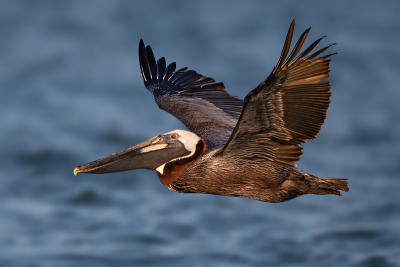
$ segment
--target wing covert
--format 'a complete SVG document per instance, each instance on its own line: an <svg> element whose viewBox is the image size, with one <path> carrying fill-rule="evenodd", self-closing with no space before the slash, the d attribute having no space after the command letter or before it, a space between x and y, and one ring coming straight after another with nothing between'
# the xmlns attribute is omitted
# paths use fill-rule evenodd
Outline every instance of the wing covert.
<svg viewBox="0 0 400 267"><path fill-rule="evenodd" d="M150 46L145 47L143 41L140 39L139 50L139 57L140 67L145 86L154 96L156 102L161 109L171 114L177 118L190 130L205 140L210 147L223 146L229 138L235 126L243 108L243 101L226 93L224 83L216 83L214 79L203 76L195 71L184 68L177 70L175 61L167 66L164 56L156 62L154 55Z"/></svg>

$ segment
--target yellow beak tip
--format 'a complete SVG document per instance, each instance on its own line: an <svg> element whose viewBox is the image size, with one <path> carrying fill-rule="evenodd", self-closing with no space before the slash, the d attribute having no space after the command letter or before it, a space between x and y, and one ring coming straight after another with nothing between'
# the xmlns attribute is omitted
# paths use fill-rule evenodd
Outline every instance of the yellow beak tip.
<svg viewBox="0 0 400 267"><path fill-rule="evenodd" d="M74 170L74 174L75 176L80 172L78 167L77 166Z"/></svg>

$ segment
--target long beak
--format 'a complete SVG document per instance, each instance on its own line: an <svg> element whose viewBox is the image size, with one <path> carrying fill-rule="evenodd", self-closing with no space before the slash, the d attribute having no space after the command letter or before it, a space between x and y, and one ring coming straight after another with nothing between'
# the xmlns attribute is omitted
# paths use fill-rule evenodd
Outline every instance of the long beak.
<svg viewBox="0 0 400 267"><path fill-rule="evenodd" d="M138 169L147 169L154 170L158 167L174 159L190 154L190 153L180 141L176 140L168 140L163 136L161 135L148 140L137 145L117 153L115 153L109 156L75 168L74 171L75 176L79 173L92 173L99 174L117 172Z"/></svg>

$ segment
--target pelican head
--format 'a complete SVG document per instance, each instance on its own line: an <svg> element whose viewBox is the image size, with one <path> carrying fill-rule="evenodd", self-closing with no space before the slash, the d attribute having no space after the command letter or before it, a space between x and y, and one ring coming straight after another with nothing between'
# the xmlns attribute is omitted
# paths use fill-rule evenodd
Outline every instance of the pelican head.
<svg viewBox="0 0 400 267"><path fill-rule="evenodd" d="M197 144L203 140L195 134L191 132L183 130L176 130L157 136L127 149L78 167L74 168L74 174L83 173L92 173L97 174L117 172L139 169L145 169L156 170L161 173L163 173L163 167L169 162L192 157L196 151Z"/></svg>

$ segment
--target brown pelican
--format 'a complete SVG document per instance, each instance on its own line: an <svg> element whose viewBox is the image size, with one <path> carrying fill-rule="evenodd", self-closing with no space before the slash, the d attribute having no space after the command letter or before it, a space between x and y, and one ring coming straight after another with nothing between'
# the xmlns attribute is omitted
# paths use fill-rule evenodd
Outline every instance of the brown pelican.
<svg viewBox="0 0 400 267"><path fill-rule="evenodd" d="M321 81L328 78L330 55L317 57L330 46L311 53L323 37L317 40L298 55L310 29L305 30L289 55L289 51L295 24L293 20L288 32L278 63L269 76L247 95L243 101L226 93L224 85L186 68L176 70L175 62L166 66L165 57L156 61L150 46L145 47L141 39L139 46L139 63L145 86L154 97L159 107L179 119L190 130L177 130L160 135L120 152L75 168L73 173L94 173L98 174L139 169L155 170L163 185L172 190L183 193L203 193L248 198L268 202L283 202L305 194L325 195L329 194L342 195L338 190L349 191L346 179L323 178L314 176L297 168L294 162L299 160L303 149L300 145L308 139L315 139L325 119L330 100L330 86L328 81Z"/></svg>

